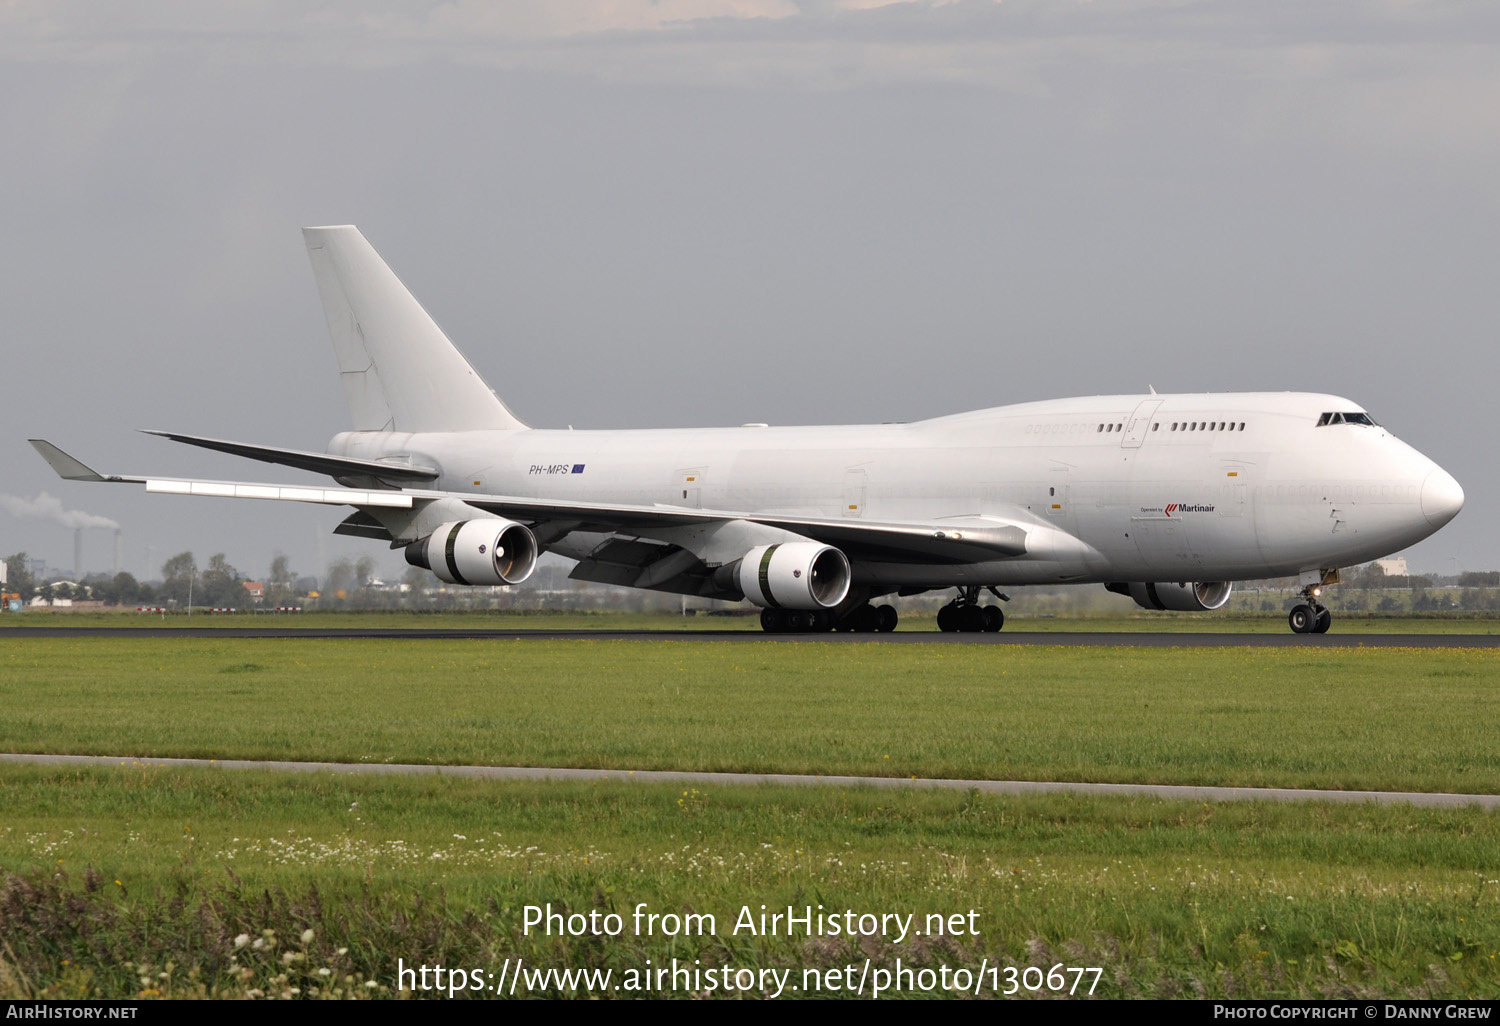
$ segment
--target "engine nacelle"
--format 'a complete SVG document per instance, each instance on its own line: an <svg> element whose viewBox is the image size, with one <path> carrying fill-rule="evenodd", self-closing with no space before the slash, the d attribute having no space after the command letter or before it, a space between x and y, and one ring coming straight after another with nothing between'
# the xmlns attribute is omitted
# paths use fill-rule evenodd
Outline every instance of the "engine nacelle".
<svg viewBox="0 0 1500 1026"><path fill-rule="evenodd" d="M1127 584L1110 584L1105 587L1112 592L1129 595L1140 607L1156 610L1194 611L1211 611L1221 608L1227 603L1232 591L1232 582L1131 582Z"/></svg>
<svg viewBox="0 0 1500 1026"><path fill-rule="evenodd" d="M409 564L429 569L444 582L465 585L485 585L520 584L532 574L538 555L538 545L534 535L525 525L497 518L445 523L428 536L409 544L404 551Z"/></svg>
<svg viewBox="0 0 1500 1026"><path fill-rule="evenodd" d="M816 542L790 542L752 548L740 561L735 576L736 582L748 600L760 607L777 607L796 610L821 610L835 607L847 596L852 581L849 560L839 549Z"/></svg>

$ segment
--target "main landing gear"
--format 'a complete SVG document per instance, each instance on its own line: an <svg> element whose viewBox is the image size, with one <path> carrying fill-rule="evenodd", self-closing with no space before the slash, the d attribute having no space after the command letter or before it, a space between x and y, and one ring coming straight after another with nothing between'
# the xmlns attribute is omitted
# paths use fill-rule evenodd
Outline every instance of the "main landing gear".
<svg viewBox="0 0 1500 1026"><path fill-rule="evenodd" d="M980 586L972 585L960 588L959 598L940 608L936 621L940 630L946 632L1000 632L1004 623L1004 613L998 605L979 605ZM989 591L1003 601L1007 599L993 587L988 587Z"/></svg>
<svg viewBox="0 0 1500 1026"><path fill-rule="evenodd" d="M841 618L836 618L834 612L829 610L809 611L762 608L760 616L762 628L768 633L809 633L833 630L874 633L894 631L898 621L897 609L888 604L877 606L865 603L853 608Z"/></svg>
<svg viewBox="0 0 1500 1026"><path fill-rule="evenodd" d="M1331 612L1318 601L1322 590L1321 586L1310 585L1303 590L1303 597L1308 601L1296 605L1290 612L1288 618L1289 626L1294 633L1303 634L1322 634L1327 632L1331 624Z"/></svg>

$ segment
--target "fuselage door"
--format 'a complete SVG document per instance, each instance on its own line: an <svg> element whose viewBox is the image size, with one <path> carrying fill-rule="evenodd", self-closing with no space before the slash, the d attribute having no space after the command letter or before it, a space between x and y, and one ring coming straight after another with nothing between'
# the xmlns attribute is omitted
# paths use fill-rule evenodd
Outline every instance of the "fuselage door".
<svg viewBox="0 0 1500 1026"><path fill-rule="evenodd" d="M1127 421L1120 443L1122 448L1139 448L1150 431L1153 418L1163 400L1153 398L1141 402Z"/></svg>
<svg viewBox="0 0 1500 1026"><path fill-rule="evenodd" d="M679 469L675 474L677 485L676 493L670 499L670 504L693 508L701 508L701 490L704 471L700 468Z"/></svg>
<svg viewBox="0 0 1500 1026"><path fill-rule="evenodd" d="M867 478L865 469L851 469L845 471L842 511L842 516L849 518L860 518L863 514L866 500Z"/></svg>
<svg viewBox="0 0 1500 1026"><path fill-rule="evenodd" d="M1048 515L1056 517L1062 517L1068 514L1070 467L1066 465L1056 465L1049 476L1045 505Z"/></svg>
<svg viewBox="0 0 1500 1026"><path fill-rule="evenodd" d="M1220 517L1238 517L1244 514L1249 466L1242 463L1223 463L1221 467L1222 476L1217 504Z"/></svg>

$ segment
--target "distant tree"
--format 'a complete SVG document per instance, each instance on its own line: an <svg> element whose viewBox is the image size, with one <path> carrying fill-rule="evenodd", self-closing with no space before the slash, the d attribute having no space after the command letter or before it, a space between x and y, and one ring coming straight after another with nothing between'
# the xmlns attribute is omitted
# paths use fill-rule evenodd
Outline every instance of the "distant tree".
<svg viewBox="0 0 1500 1026"><path fill-rule="evenodd" d="M1487 572L1467 572L1460 574L1457 582L1460 587L1467 588L1487 588L1500 587L1500 571L1489 571Z"/></svg>
<svg viewBox="0 0 1500 1026"><path fill-rule="evenodd" d="M294 593L293 586L297 575L291 568L289 559L286 555L278 553L272 560L266 584L267 588L267 602L272 605L289 605Z"/></svg>
<svg viewBox="0 0 1500 1026"><path fill-rule="evenodd" d="M164 563L161 569L163 579L160 589L160 598L164 601L172 601L185 606L191 597L197 602L197 596L192 594L197 575L197 567L192 551L185 551L170 558Z"/></svg>
<svg viewBox="0 0 1500 1026"><path fill-rule="evenodd" d="M19 594L23 602L28 601L36 594L37 581L29 568L29 561L27 553L22 551L5 558L7 565L7 583L4 588L6 592Z"/></svg>
<svg viewBox="0 0 1500 1026"><path fill-rule="evenodd" d="M212 556L208 565L202 575L202 598L199 604L211 606L230 607L239 607L246 603L246 594L240 583L241 578L237 570L227 562L225 554L219 553Z"/></svg>
<svg viewBox="0 0 1500 1026"><path fill-rule="evenodd" d="M1353 574L1349 583L1362 590L1382 589L1390 586L1390 578L1378 564L1373 562L1361 568Z"/></svg>
<svg viewBox="0 0 1500 1026"><path fill-rule="evenodd" d="M324 601L333 600L347 600L356 585L357 578L353 562L346 558L341 558L329 564L322 592Z"/></svg>
<svg viewBox="0 0 1500 1026"><path fill-rule="evenodd" d="M105 601L118 605L134 605L139 601L141 586L134 576L128 572L123 571L114 575L105 587L109 596Z"/></svg>

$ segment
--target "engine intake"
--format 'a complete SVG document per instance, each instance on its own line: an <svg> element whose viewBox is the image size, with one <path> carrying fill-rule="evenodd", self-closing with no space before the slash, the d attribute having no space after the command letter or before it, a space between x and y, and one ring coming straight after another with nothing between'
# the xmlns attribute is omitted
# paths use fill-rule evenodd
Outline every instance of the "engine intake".
<svg viewBox="0 0 1500 1026"><path fill-rule="evenodd" d="M818 610L836 607L847 596L852 581L849 560L839 549L816 542L790 542L752 548L740 561L735 576L739 588L752 603L762 607L776 607L798 610Z"/></svg>
<svg viewBox="0 0 1500 1026"><path fill-rule="evenodd" d="M494 518L445 523L428 536L406 545L405 556L409 564L428 569L446 583L466 585L500 585L518 584L526 580L534 569L538 554L538 544L531 530L524 525L502 519Z"/></svg>
<svg viewBox="0 0 1500 1026"><path fill-rule="evenodd" d="M1131 582L1107 584L1106 589L1114 593L1128 595L1141 607L1156 610L1197 611L1211 611L1221 608L1227 603L1232 591L1232 582Z"/></svg>

